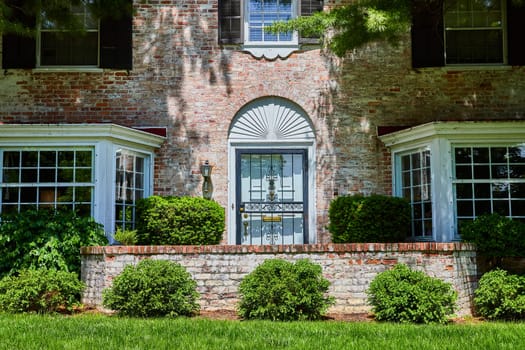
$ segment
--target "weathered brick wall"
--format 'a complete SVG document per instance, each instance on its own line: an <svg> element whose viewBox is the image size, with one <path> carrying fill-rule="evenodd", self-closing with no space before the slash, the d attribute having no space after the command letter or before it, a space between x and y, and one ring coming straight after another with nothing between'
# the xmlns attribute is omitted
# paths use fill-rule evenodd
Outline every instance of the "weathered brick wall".
<svg viewBox="0 0 525 350"><path fill-rule="evenodd" d="M130 72L109 70L101 72L47 72L11 69L0 74L0 123L60 123L105 122L131 126L159 126L167 128L167 141L158 153L155 175L155 192L164 195L200 195L201 178L198 165L207 158L213 165L214 199L226 207L228 200L227 136L232 119L241 107L252 100L265 96L279 96L292 100L303 108L312 120L316 132L317 196L316 201L318 242L323 243L330 241L326 230L328 205L334 195L352 193L391 193L390 155L377 137L376 126L412 125L438 120L491 119L523 119L525 112L525 69L521 67L500 67L469 69L434 68L415 70L411 68L409 37L396 48L381 44L374 44L357 49L341 60L317 49L294 53L286 59L267 60L253 58L250 54L218 45L217 18L218 0L189 1L185 0L136 0L133 39L133 68Z"/></svg>
<svg viewBox="0 0 525 350"><path fill-rule="evenodd" d="M114 278L129 264L135 264L144 258L163 259L177 262L184 266L196 281L202 310L208 311L219 310L235 310L238 302L238 287L242 278L265 260L271 258L281 258L292 261L302 258L307 258L322 266L323 274L331 283L329 294L336 298L336 303L328 312L343 314L369 312L371 307L367 304L366 291L371 281L378 273L390 268L397 263L403 263L452 284L458 295L459 315L471 315L471 301L477 282L476 254L472 245L456 243L423 243L371 244L326 244L295 246L128 246L88 247L82 248L82 280L88 285L82 299L86 305L100 307L102 298L102 290L110 286Z"/></svg>

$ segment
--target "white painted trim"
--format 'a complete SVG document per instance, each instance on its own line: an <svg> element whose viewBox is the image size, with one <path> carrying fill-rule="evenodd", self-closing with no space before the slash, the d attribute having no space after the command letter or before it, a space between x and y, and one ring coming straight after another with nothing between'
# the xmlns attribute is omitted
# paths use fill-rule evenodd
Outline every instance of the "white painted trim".
<svg viewBox="0 0 525 350"><path fill-rule="evenodd" d="M114 124L90 124L0 124L0 145L5 143L18 142L31 142L37 144L50 141L59 142L92 143L99 140L106 140L128 146L143 149L153 150L160 147L165 140L164 137L156 135L140 130L130 128Z"/></svg>

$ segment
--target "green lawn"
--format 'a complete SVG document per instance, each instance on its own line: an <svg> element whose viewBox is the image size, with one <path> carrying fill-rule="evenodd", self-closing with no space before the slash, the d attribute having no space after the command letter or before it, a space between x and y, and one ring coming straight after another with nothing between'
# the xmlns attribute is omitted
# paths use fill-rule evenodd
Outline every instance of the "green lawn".
<svg viewBox="0 0 525 350"><path fill-rule="evenodd" d="M68 317L60 316L10 315L0 314L0 349L197 349L316 349L416 349L420 350L429 349L525 349L525 323L484 323L441 326L437 325L427 326L388 324L361 322L354 323L329 321L319 322L290 322L221 321L198 318L188 319L133 319L94 315L85 315Z"/></svg>

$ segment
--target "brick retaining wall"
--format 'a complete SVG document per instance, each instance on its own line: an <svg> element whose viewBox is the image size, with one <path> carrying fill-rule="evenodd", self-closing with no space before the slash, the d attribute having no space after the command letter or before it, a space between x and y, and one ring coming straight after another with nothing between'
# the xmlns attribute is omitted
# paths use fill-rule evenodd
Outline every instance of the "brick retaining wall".
<svg viewBox="0 0 525 350"><path fill-rule="evenodd" d="M242 278L265 260L271 258L282 258L291 261L302 258L308 258L322 266L324 275L331 283L329 293L336 298L336 304L328 311L332 313L346 314L368 312L370 307L367 303L366 289L376 274L385 270L397 263L403 263L452 284L458 292L458 315L471 315L471 301L477 281L476 253L472 245L461 243L400 243L390 244L367 243L363 244L329 244L270 246L121 246L85 247L81 249L82 261L82 280L88 285L83 297L83 303L88 306L101 307L102 290L111 285L113 278L119 274L127 264L135 264L142 259L148 258L169 260L177 262L184 266L197 282L197 289L201 295L200 302L202 311L227 310L235 310L238 299L237 289Z"/></svg>

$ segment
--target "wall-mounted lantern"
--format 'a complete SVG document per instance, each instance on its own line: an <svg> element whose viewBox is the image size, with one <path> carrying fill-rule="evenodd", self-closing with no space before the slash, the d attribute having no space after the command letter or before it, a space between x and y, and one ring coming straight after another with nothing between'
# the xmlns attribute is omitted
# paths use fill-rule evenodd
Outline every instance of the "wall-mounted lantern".
<svg viewBox="0 0 525 350"><path fill-rule="evenodd" d="M202 164L201 165L200 170L203 177L202 194L204 199L210 199L212 198L213 186L211 179L211 175L213 166L209 164L209 160L207 160Z"/></svg>

